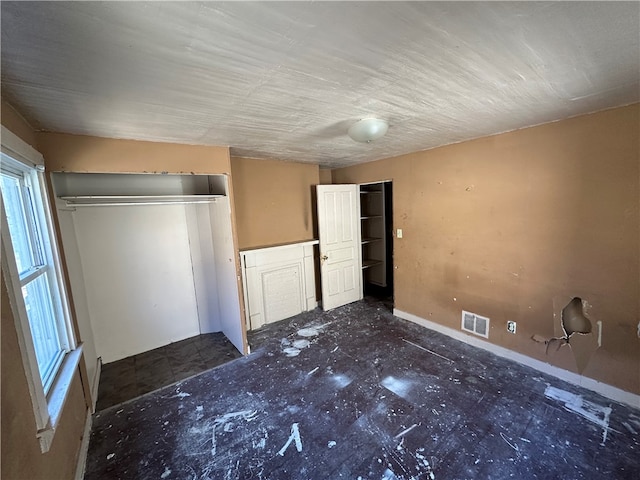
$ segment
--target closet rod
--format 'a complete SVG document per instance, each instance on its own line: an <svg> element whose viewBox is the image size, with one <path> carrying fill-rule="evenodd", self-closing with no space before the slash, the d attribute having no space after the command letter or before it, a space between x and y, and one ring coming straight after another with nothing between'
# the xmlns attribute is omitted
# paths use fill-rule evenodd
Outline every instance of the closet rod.
<svg viewBox="0 0 640 480"><path fill-rule="evenodd" d="M216 203L215 198L210 200L194 201L158 201L154 202L150 201L130 202L117 202L81 203L66 202L67 207L86 207L109 206L131 206L154 205L176 205L199 204L207 204Z"/></svg>
<svg viewBox="0 0 640 480"><path fill-rule="evenodd" d="M60 196L59 199L65 202L67 207L89 206L93 207L98 206L115 206L158 205L167 204L171 205L200 204L207 204L214 203L217 198L222 198L222 196L217 194L195 195L188 194L186 195L118 195L74 196Z"/></svg>

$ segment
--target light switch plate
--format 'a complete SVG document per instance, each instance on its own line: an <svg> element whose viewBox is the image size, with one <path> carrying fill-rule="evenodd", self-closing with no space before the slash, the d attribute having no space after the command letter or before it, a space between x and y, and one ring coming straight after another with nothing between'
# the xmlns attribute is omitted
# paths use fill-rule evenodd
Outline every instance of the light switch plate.
<svg viewBox="0 0 640 480"><path fill-rule="evenodd" d="M397 229L396 237L399 238L403 238L403 233L402 229Z"/></svg>

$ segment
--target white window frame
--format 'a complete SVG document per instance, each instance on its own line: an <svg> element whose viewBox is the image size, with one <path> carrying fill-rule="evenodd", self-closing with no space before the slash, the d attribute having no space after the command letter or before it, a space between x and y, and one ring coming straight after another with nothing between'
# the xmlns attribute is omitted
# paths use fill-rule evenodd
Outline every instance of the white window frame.
<svg viewBox="0 0 640 480"><path fill-rule="evenodd" d="M40 375L20 280L3 203L0 197L2 275L9 295L9 301L13 315L23 364L35 417L36 429L35 435L39 439L42 453L49 450L82 353L82 348L76 342L72 323L59 252L44 175L44 161L42 155L2 125L0 141L2 153L11 158L14 163L24 171L32 171L37 178L38 191L34 188L34 198L45 215L40 219L43 229L43 241L49 244L51 278L57 288L60 318L57 327L64 329L66 353L59 366L51 384L46 390Z"/></svg>

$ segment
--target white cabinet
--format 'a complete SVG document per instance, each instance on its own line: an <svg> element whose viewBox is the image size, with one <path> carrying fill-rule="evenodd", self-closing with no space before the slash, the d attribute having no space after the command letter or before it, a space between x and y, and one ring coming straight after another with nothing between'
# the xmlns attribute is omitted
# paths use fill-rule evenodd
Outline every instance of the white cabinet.
<svg viewBox="0 0 640 480"><path fill-rule="evenodd" d="M82 305L78 320L93 336L96 354L106 363L130 356L202 333L222 331L241 352L245 353L245 333L240 310L230 206L225 175L88 174L82 173L53 173L52 177L62 229L63 245L72 282L73 297L84 297L74 303Z"/></svg>
<svg viewBox="0 0 640 480"><path fill-rule="evenodd" d="M305 311L312 310L317 307L315 285L314 254L314 245L318 244L317 240L292 244L240 251L248 329L255 329L269 323L291 317Z"/></svg>

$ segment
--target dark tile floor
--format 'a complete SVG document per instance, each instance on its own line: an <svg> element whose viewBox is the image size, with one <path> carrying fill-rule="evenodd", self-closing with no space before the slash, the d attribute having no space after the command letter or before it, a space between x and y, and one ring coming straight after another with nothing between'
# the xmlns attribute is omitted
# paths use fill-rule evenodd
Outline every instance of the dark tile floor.
<svg viewBox="0 0 640 480"><path fill-rule="evenodd" d="M221 332L200 335L111 363L102 366L96 410L100 411L184 379L223 364L241 356L239 352Z"/></svg>
<svg viewBox="0 0 640 480"><path fill-rule="evenodd" d="M321 479L375 480L534 479L637 479L640 471L640 411L393 316L384 304L362 301L327 312L316 310L264 327L250 335L252 354L94 415L85 480L134 479L316 480Z"/></svg>

